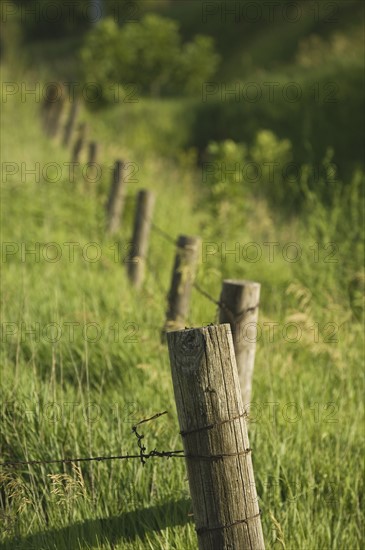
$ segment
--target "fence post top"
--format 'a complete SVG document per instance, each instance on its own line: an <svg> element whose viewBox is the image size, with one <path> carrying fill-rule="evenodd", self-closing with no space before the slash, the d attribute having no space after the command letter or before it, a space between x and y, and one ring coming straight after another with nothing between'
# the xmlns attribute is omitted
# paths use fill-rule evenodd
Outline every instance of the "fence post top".
<svg viewBox="0 0 365 550"><path fill-rule="evenodd" d="M170 335L178 333L183 333L187 334L192 333L201 333L203 334L207 332L212 329L219 329L219 330L224 327L225 327L226 331L227 332L231 334L231 327L229 323L222 323L220 324L215 324L205 325L201 327L189 327L181 329L173 330L167 332L167 338L169 338L169 334Z"/></svg>
<svg viewBox="0 0 365 550"><path fill-rule="evenodd" d="M224 285L240 286L245 287L243 286L248 286L260 288L261 284L255 281L248 280L232 279L224 279L223 282Z"/></svg>
<svg viewBox="0 0 365 550"><path fill-rule="evenodd" d="M150 189L143 188L138 190L138 195L148 195L153 196L155 195L154 191L148 190Z"/></svg>
<svg viewBox="0 0 365 550"><path fill-rule="evenodd" d="M186 244L190 245L195 244L199 244L201 241L201 237L197 236L179 235L177 241L178 245L181 244L185 245Z"/></svg>

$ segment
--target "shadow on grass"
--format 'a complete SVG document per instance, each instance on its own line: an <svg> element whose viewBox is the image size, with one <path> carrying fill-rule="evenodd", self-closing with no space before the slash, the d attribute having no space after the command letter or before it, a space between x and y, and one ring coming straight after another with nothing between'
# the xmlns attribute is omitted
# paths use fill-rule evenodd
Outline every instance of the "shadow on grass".
<svg viewBox="0 0 365 550"><path fill-rule="evenodd" d="M35 550L64 549L70 550L82 548L82 544L93 546L107 541L111 547L119 542L132 541L137 537L143 538L152 531L157 532L169 527L185 525L192 521L192 517L187 515L192 512L190 499L181 499L177 501L172 501L108 518L91 519L76 523L66 527L38 533L30 536L9 541L0 548L8 550Z"/></svg>

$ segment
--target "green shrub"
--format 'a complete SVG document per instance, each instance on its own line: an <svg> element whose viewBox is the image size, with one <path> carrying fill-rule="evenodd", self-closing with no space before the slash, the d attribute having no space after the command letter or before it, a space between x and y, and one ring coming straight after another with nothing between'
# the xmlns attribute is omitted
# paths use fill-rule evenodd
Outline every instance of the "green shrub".
<svg viewBox="0 0 365 550"><path fill-rule="evenodd" d="M200 90L203 82L213 76L220 58L214 51L214 46L211 38L199 35L191 42L182 45L178 26L175 21L152 14L147 14L138 22L129 22L120 29L112 18L106 18L95 26L86 36L80 54L84 80L95 82L102 90L101 100L106 103L114 100L116 87L134 83L142 93L158 96L163 93L176 95L195 93Z"/></svg>
<svg viewBox="0 0 365 550"><path fill-rule="evenodd" d="M243 181L241 168L247 157L247 149L245 145L231 140L226 140L222 142L210 142L207 148L206 155L206 161L203 165L203 180L208 190L208 204L215 215L226 215L230 214L233 208L238 206L243 196Z"/></svg>
<svg viewBox="0 0 365 550"><path fill-rule="evenodd" d="M292 142L288 139L281 139L270 130L259 130L251 146L242 142L237 143L232 140L217 141L210 142L207 147L203 164L203 181L208 192L208 202L215 213L227 210L227 205L239 207L247 191L266 200L271 206L288 214L304 209L310 204L318 204L325 211L339 207L339 196L345 196L345 183L338 173L333 150L329 148L318 166L310 163L294 163ZM347 185L355 185L355 191L348 191L349 197L356 191L359 198L359 191L355 184L363 172L358 170ZM351 202L351 217L353 213L354 205L361 204L359 200Z"/></svg>
<svg viewBox="0 0 365 550"><path fill-rule="evenodd" d="M219 63L219 55L215 54L213 38L207 36L197 35L191 42L184 44L181 57L181 62L179 68L182 88L186 93L191 94L199 93L201 91L202 83L207 81L215 72Z"/></svg>
<svg viewBox="0 0 365 550"><path fill-rule="evenodd" d="M218 83L217 92L208 96L206 101L197 102L195 122L191 132L191 145L203 151L210 141L232 140L252 144L255 137L262 128L269 129L281 138L290 137L293 148L293 158L296 163L301 164L307 163L319 166L329 147L333 149L340 175L343 180L350 178L354 169L361 166L363 162L364 138L361 125L357 122L363 110L363 69L360 62L345 64L338 62L324 67L298 71L293 78L293 74L268 73L258 78L254 75L243 82L226 83L226 89L233 89L235 85L244 87L248 82L254 82L259 90L263 91L263 98L249 102L245 96L239 100L232 95L222 96L221 91L225 87ZM297 101L289 102L280 91L290 81L294 81L302 91L302 97ZM270 101L265 93L265 82L278 82L278 88L274 100Z"/></svg>

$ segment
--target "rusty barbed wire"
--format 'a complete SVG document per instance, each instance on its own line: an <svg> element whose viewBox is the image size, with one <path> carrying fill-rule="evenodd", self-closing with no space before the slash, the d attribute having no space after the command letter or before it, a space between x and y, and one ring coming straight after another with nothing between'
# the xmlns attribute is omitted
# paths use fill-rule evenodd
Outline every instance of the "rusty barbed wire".
<svg viewBox="0 0 365 550"><path fill-rule="evenodd" d="M145 436L137 431L137 426L156 419L168 413L167 410L140 421L132 427L132 433L136 434L138 448L141 451L137 454L127 454L104 456L68 458L42 460L22 460L16 461L12 460L0 462L0 467L4 468L8 467L27 466L45 465L54 464L65 464L85 462L99 462L115 460L126 460L139 459L143 467L146 463L149 458L185 458L195 460L203 460L207 461L222 460L225 458L233 458L251 453L252 449L248 448L238 452L230 453L221 453L209 455L199 455L185 454L184 450L160 451L156 449L146 452L146 447L142 442ZM217 424L221 424L235 420L247 416L245 412L231 419L225 420ZM197 431L212 429L215 425L209 425L197 429ZM191 432L181 432L182 437Z"/></svg>
<svg viewBox="0 0 365 550"><path fill-rule="evenodd" d="M148 458L154 457L169 458L182 456L183 450L163 451L158 451L155 449L149 452L145 452L146 448L141 442L145 435L137 433L137 426L156 419L163 415L167 414L167 411L163 411L143 420L139 421L136 425L132 426L132 432L136 435L138 442L138 446L140 450L139 454L126 454L107 456L85 457L43 460L17 461L5 461L0 463L0 467L13 467L25 465L34 465L57 464L73 463L97 461L97 462L115 460L122 460L139 459L144 466Z"/></svg>
<svg viewBox="0 0 365 550"><path fill-rule="evenodd" d="M61 459L43 460L19 461L7 461L0 463L0 467L14 467L19 466L55 464L75 463L96 461L98 462L116 460L122 460L135 459L144 460L155 456L171 458L169 457L179 456L184 451L161 451L153 450L148 453L133 455L128 454L124 455L104 456L91 457L65 458Z"/></svg>

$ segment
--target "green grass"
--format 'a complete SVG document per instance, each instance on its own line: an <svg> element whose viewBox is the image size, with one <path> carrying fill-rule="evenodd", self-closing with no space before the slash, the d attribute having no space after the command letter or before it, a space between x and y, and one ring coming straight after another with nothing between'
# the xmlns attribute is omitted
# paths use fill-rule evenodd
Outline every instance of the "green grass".
<svg viewBox="0 0 365 550"><path fill-rule="evenodd" d="M281 221L263 200L248 193L238 213L213 219L206 210L199 175L186 155L173 162L148 153L148 145L137 150L128 141L128 126L120 127L120 138L116 134L119 108L95 115L92 135L103 143L103 161L108 168L117 156L139 163L138 182L130 183L123 228L113 240L104 235L104 206L111 173L106 171L97 190L87 191L80 175L72 186L64 176L58 183L37 181L29 174L23 183L18 175L2 183L2 241L17 243L59 243L63 257L55 263L28 256L23 263L18 253L2 261L2 327L18 328L16 334L2 337L2 430L0 447L2 460L52 459L67 456L105 455L137 451L137 440L131 432L132 423L165 409L169 413L142 429L147 449L181 449L166 346L160 344L159 333L163 322L174 249L153 232L149 257L152 265L141 293L131 290L121 261L115 261L113 243L119 240L122 250L130 237L136 191L143 186L157 193L155 222L171 235L196 234L228 250L255 241L265 251L265 242L279 241L278 256L271 263L266 252L256 264L217 253L199 266L198 282L218 299L223 276L258 280L262 286L260 317L262 335L257 344L250 437L265 538L267 548L306 549L359 549L363 546L362 499L363 414L361 357L363 338L358 312L362 249L353 246L351 227L361 221L356 219L357 196L340 195L335 208L326 211L315 200L304 218ZM139 461L83 463L78 467L50 465L1 470L2 524L1 547L23 549L117 549L194 549L197 545L183 460L150 459L143 468ZM3 104L2 161L28 164L69 161L69 153L43 136L36 106L15 99ZM188 324L193 327L216 321L215 305L194 291ZM101 260L92 263L84 260L79 247L95 241L101 249ZM284 260L281 251L287 242L297 242L303 256L296 264ZM295 321L303 332L297 343L287 342L281 334L284 324ZM52 344L50 335L42 330L51 322L63 328L60 340ZM103 332L94 344L92 329L85 339L82 330L87 323L96 323ZM325 244L337 243L336 263L325 263ZM78 242L74 263L69 261L66 242ZM269 338L268 323L279 323L273 341ZM69 338L65 323L76 323L74 338ZM21 324L27 329L39 327L39 337L25 334ZM313 242L320 246L320 261L314 262ZM334 327L337 341L326 343ZM319 327L318 342L313 333L316 322Z"/></svg>

